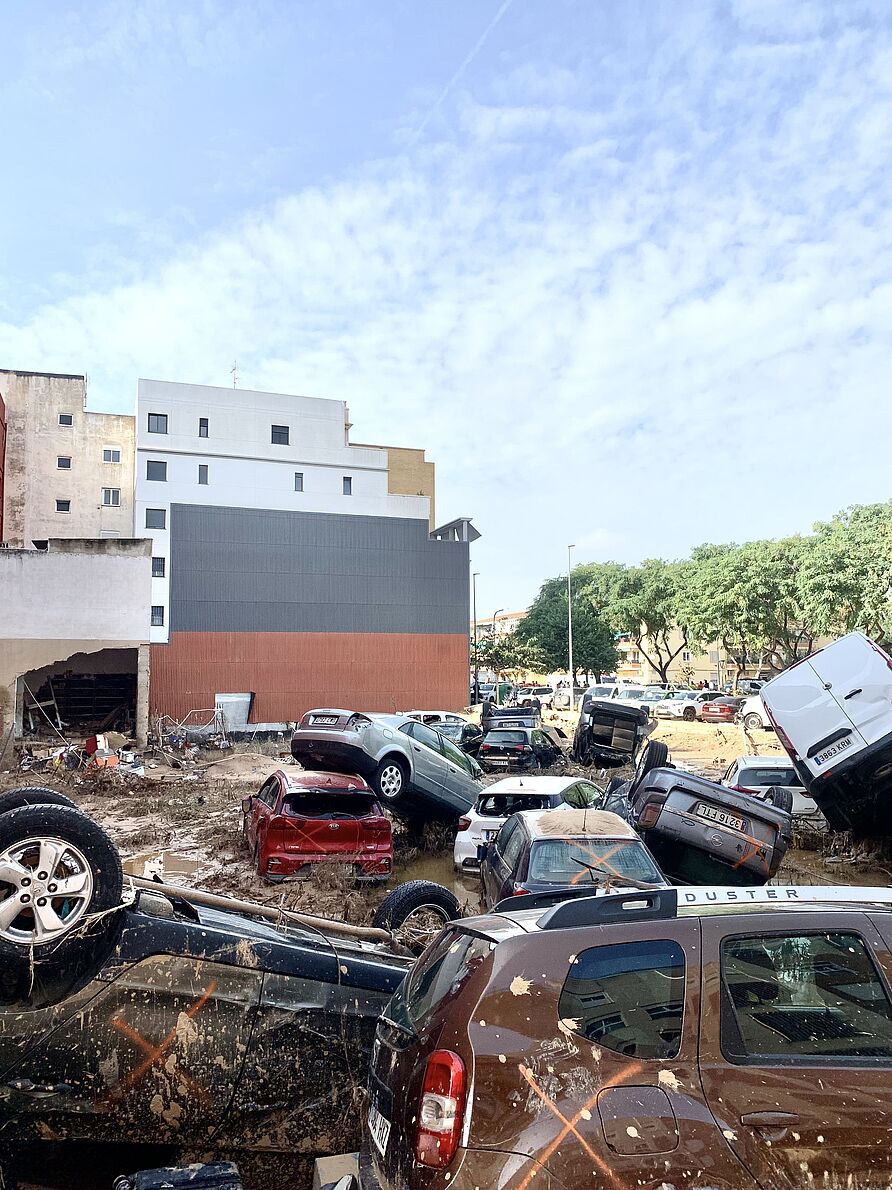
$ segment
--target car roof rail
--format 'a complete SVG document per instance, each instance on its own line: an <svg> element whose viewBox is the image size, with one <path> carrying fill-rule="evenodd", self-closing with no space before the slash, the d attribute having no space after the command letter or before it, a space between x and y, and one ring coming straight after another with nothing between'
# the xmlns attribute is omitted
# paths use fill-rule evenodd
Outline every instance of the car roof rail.
<svg viewBox="0 0 892 1190"><path fill-rule="evenodd" d="M558 929L636 921L669 920L677 918L678 890L674 888L654 889L586 897L562 902L549 910L538 920L539 929Z"/></svg>

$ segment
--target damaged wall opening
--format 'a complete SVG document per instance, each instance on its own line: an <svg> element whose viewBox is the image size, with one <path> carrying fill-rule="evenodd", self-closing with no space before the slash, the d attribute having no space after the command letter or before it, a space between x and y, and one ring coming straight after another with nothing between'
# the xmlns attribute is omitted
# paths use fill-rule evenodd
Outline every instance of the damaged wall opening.
<svg viewBox="0 0 892 1190"><path fill-rule="evenodd" d="M55 737L54 727L63 734L84 735L99 731L119 731L126 735L133 735L136 725L138 649L109 649L89 653L77 653L65 660L21 675L17 682L17 716L23 736Z"/></svg>

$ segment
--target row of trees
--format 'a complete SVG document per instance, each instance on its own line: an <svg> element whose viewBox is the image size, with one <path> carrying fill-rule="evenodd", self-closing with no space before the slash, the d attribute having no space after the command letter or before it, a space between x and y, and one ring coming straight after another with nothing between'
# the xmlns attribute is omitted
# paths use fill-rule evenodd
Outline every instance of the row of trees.
<svg viewBox="0 0 892 1190"><path fill-rule="evenodd" d="M684 561L647 560L637 567L605 562L579 565L572 571L574 666L587 675L613 671L617 662L616 639L621 635L631 640L664 681L679 652L688 648L703 652L719 643L733 663L735 681L747 664L777 672L811 651L817 638L860 629L878 641L892 637L892 503L847 508L828 522L815 524L812 535L737 544L701 545ZM499 640L479 642L480 666L503 671L526 670L549 672L566 666L568 653L567 596L566 577L547 579L516 632Z"/></svg>

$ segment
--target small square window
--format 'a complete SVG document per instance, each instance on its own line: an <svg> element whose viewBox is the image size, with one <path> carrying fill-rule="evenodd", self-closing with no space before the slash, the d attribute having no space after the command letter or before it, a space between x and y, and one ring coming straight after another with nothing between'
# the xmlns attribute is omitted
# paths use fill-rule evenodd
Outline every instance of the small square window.
<svg viewBox="0 0 892 1190"><path fill-rule="evenodd" d="M199 438L208 438L209 434L209 423L208 418L203 417L199 419Z"/></svg>
<svg viewBox="0 0 892 1190"><path fill-rule="evenodd" d="M148 432L152 433L167 434L168 430L168 417L166 414L148 413Z"/></svg>
<svg viewBox="0 0 892 1190"><path fill-rule="evenodd" d="M73 415L69 413L60 413L58 416L58 424L61 426L73 426Z"/></svg>
<svg viewBox="0 0 892 1190"><path fill-rule="evenodd" d="M165 609L163 605L152 605L151 610L151 626L155 627L164 626L164 615Z"/></svg>
<svg viewBox="0 0 892 1190"><path fill-rule="evenodd" d="M204 464L198 464L198 485L208 485L208 465Z"/></svg>
<svg viewBox="0 0 892 1190"><path fill-rule="evenodd" d="M112 507L119 507L121 502L120 495L121 497L120 489L112 488L102 488L102 502L103 506Z"/></svg>
<svg viewBox="0 0 892 1190"><path fill-rule="evenodd" d="M71 458L66 456L59 456L57 459L57 468L66 470L71 469Z"/></svg>
<svg viewBox="0 0 892 1190"><path fill-rule="evenodd" d="M63 500L58 498L56 501L56 513L70 513L71 501L67 499Z"/></svg>
<svg viewBox="0 0 892 1190"><path fill-rule="evenodd" d="M352 477L348 476L344 476L342 485L343 489L343 494L348 496L352 494Z"/></svg>
<svg viewBox="0 0 892 1190"><path fill-rule="evenodd" d="M121 463L121 448L107 447L103 449L103 463Z"/></svg>
<svg viewBox="0 0 892 1190"><path fill-rule="evenodd" d="M271 425L271 443L279 445L289 445L289 427L281 425Z"/></svg>
<svg viewBox="0 0 892 1190"><path fill-rule="evenodd" d="M167 465L166 461L147 460L146 467L146 479L152 481L167 481Z"/></svg>
<svg viewBox="0 0 892 1190"><path fill-rule="evenodd" d="M146 509L145 527L152 529L166 529L166 509Z"/></svg>
<svg viewBox="0 0 892 1190"><path fill-rule="evenodd" d="M304 488L304 476L302 472L294 472L294 490L297 492L303 492Z"/></svg>
<svg viewBox="0 0 892 1190"><path fill-rule="evenodd" d="M165 557L159 556L152 556L152 578L164 578L165 576L166 561Z"/></svg>

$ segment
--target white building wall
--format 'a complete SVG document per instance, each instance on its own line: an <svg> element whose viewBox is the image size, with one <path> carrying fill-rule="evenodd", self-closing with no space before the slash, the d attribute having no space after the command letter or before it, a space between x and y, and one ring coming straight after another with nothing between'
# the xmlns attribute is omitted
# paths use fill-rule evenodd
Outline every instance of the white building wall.
<svg viewBox="0 0 892 1190"><path fill-rule="evenodd" d="M347 405L341 401L140 379L138 386L135 531L152 539L154 556L165 558L165 577L152 579L152 605L163 608L164 625L151 628L151 642L164 643L169 639L170 504L183 504L429 519L429 498L388 494L388 450L348 444ZM152 529L145 525L149 509L165 512L165 529ZM149 432L149 414L167 416L167 433ZM148 480L148 462L166 463L166 480ZM288 445L273 444L271 426L288 426ZM208 484L199 484L199 465L207 465ZM199 435L200 418L208 418L207 438ZM303 492L295 491L295 472L303 475ZM344 477L351 479L351 494L344 495Z"/></svg>

